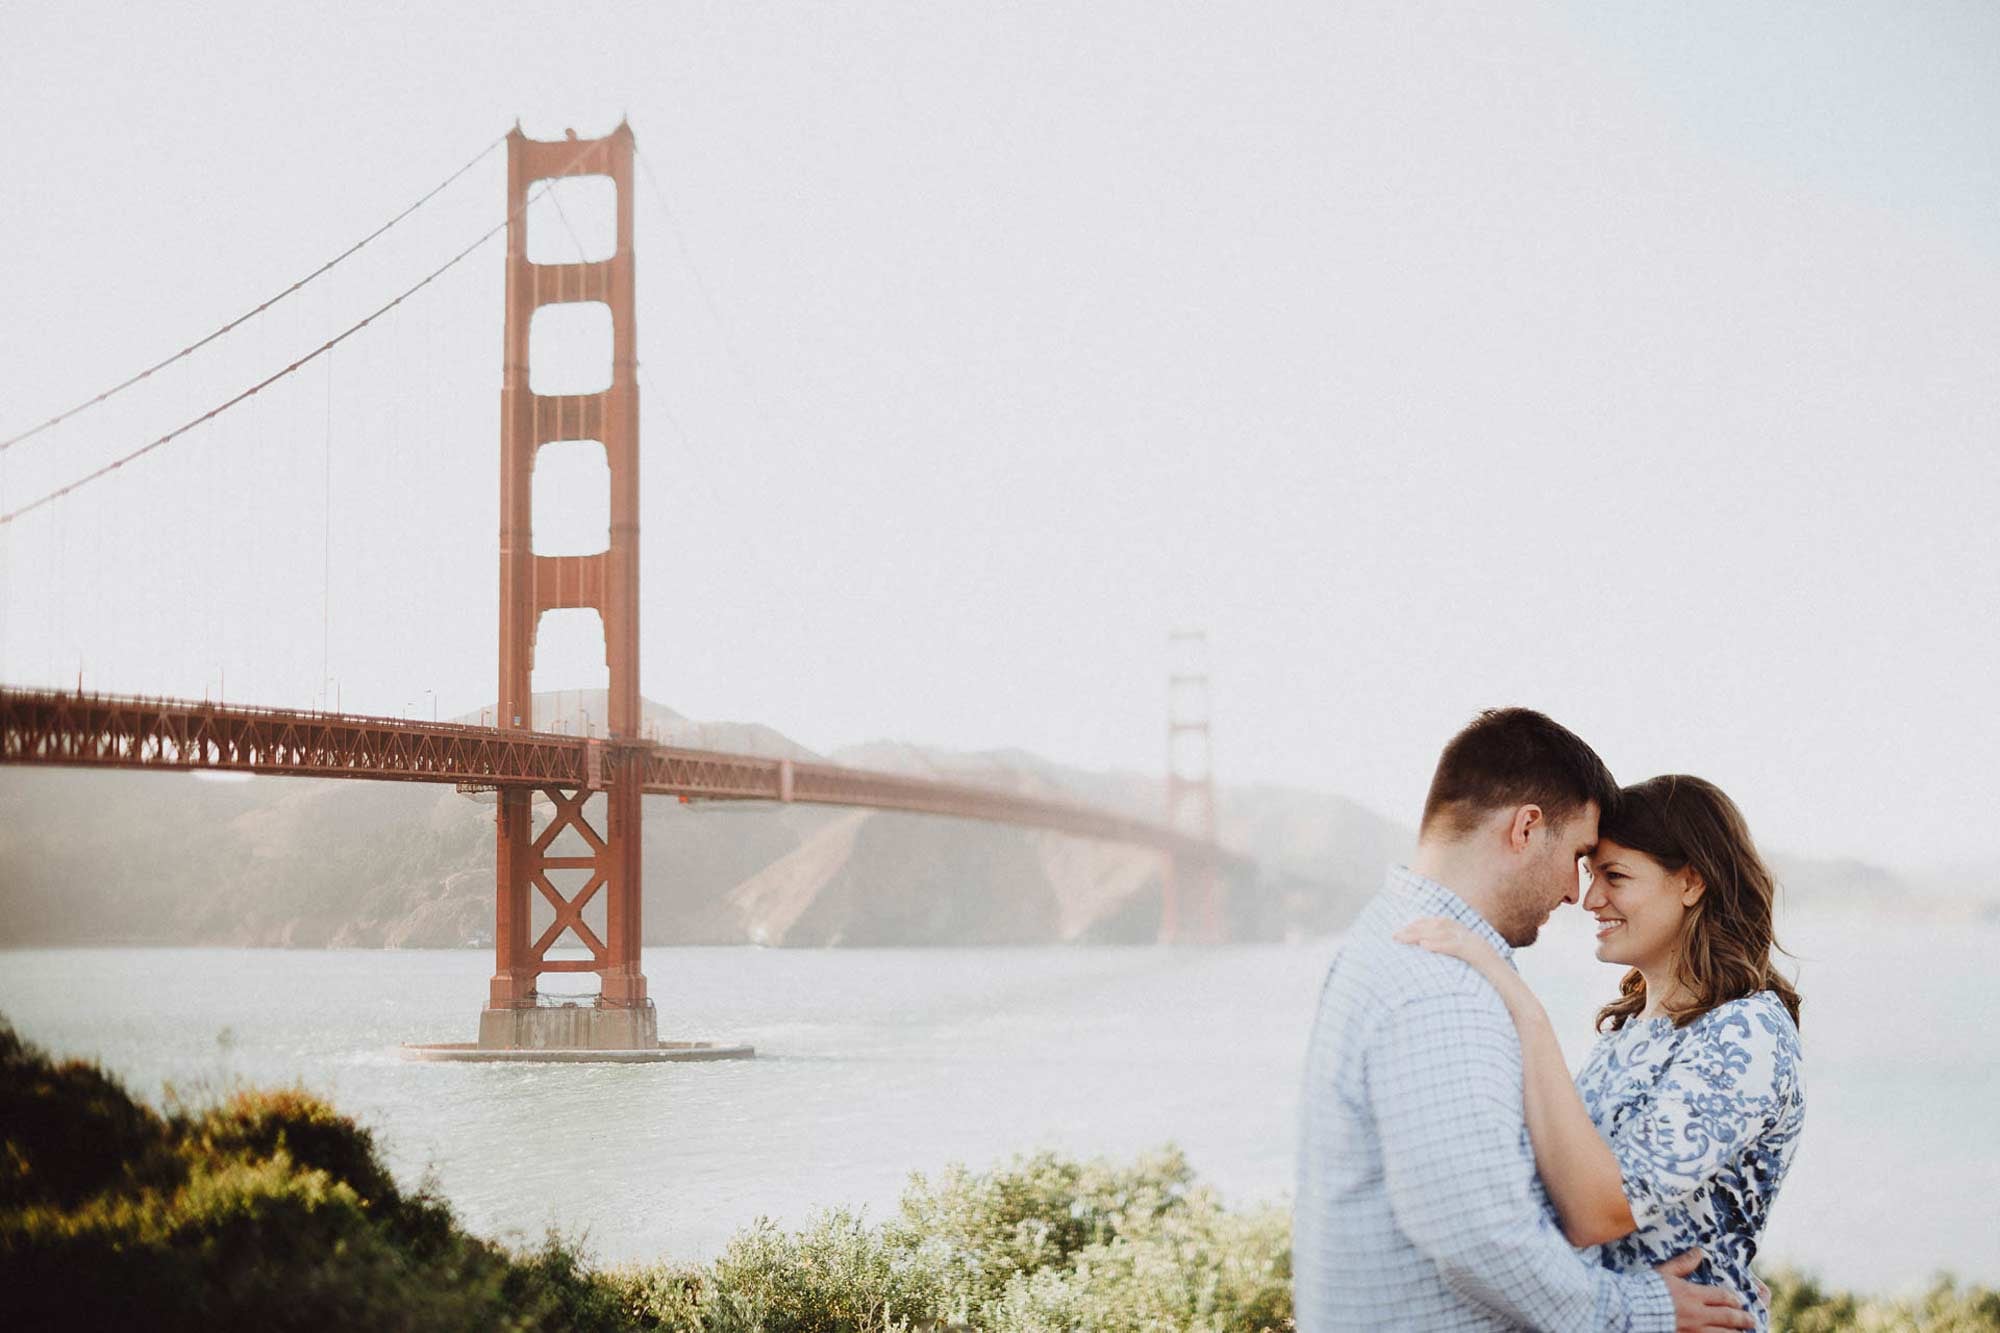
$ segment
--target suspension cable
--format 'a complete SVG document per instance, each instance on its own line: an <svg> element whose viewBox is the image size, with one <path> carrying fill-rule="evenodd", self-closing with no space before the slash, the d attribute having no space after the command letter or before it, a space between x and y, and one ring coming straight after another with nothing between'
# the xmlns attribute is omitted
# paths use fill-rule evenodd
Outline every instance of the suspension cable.
<svg viewBox="0 0 2000 1333"><path fill-rule="evenodd" d="M590 144L583 144L561 168L546 178L541 188L527 198L513 212L436 269L380 307L312 351L225 402L164 435L116 459L84 477L48 493L27 504L0 515L0 528L111 473L221 414L325 354L446 273L520 218L538 197L551 191L554 180L568 176L589 150Z"/></svg>
<svg viewBox="0 0 2000 1333"><path fill-rule="evenodd" d="M698 266L676 220L663 188L649 161L635 143L634 153L669 231L721 340L732 361L736 364L738 375L745 379L745 388L749 387L742 357L738 352L728 324L724 321L714 297Z"/></svg>
<svg viewBox="0 0 2000 1333"><path fill-rule="evenodd" d="M216 407L212 408L162 436L120 457L76 481L52 491L29 503L0 516L1 527L109 474L238 405L272 384L311 363L395 308L466 258L510 225L512 219L508 218L497 224L438 268L379 308L305 355Z"/></svg>
<svg viewBox="0 0 2000 1333"><path fill-rule="evenodd" d="M562 207L559 195L555 191L549 190L548 197L571 240L576 252L579 263L589 263L587 252L579 235Z"/></svg>
<svg viewBox="0 0 2000 1333"><path fill-rule="evenodd" d="M91 398L68 409L25 431L0 441L0 452L33 437L91 407L96 406L155 373L187 357L294 294L384 234L481 162L507 138L503 135L394 217L335 257L273 296L204 337Z"/></svg>

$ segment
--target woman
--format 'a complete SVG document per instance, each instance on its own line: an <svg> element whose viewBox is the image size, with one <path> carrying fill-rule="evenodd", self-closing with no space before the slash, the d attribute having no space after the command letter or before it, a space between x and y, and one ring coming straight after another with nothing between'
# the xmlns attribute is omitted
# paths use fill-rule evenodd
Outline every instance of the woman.
<svg viewBox="0 0 2000 1333"><path fill-rule="evenodd" d="M1771 963L1773 882L1733 801L1699 778L1669 774L1622 790L1617 807L1603 818L1583 906L1598 919L1596 957L1629 966L1617 997L1598 1012L1599 1041L1573 1084L1547 1013L1523 980L1486 942L1455 921L1434 917L1409 924L1397 938L1465 960L1497 988L1520 1032L1524 1069L1524 1112L1541 1178L1570 1243L1597 1246L1607 1267L1638 1273L1698 1246L1706 1258L1692 1280L1727 1285L1743 1296L1760 1329L1769 1326L1768 1295L1749 1271L1768 1214L1791 1160L1805 1111L1798 1037L1799 995Z"/></svg>

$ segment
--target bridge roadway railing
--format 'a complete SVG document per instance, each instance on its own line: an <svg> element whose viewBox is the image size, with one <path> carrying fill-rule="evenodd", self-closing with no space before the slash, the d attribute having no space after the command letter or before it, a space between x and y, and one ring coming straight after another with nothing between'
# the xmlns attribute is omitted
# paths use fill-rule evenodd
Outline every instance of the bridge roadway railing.
<svg viewBox="0 0 2000 1333"><path fill-rule="evenodd" d="M451 723L158 698L0 688L0 764L180 770L226 770L275 775L447 783L473 787L602 788L633 764L642 764L646 792L707 800L764 800L887 809L998 822L1156 848L1185 860L1234 867L1249 863L1231 852L1158 823L1088 804L984 786L780 758Z"/></svg>

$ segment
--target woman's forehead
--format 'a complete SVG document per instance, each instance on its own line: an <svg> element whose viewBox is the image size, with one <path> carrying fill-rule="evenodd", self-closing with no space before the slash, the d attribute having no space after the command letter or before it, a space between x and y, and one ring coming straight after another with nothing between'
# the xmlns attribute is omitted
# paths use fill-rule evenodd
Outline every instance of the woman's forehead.
<svg viewBox="0 0 2000 1333"><path fill-rule="evenodd" d="M1600 839L1591 857L1592 864L1601 866L1616 861L1654 863L1654 859L1646 854L1619 843L1613 839L1606 837Z"/></svg>

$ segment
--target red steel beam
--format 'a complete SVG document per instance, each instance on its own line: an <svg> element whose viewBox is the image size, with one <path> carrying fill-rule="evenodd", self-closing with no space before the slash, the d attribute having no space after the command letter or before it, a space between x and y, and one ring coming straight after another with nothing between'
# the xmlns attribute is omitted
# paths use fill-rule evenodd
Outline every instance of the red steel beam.
<svg viewBox="0 0 2000 1333"><path fill-rule="evenodd" d="M1002 823L1154 848L1193 862L1245 869L1249 859L1164 825L1088 804L976 785L760 756L446 723L165 699L0 688L0 764L180 770L209 769L276 775L534 788L589 788L592 749L610 786L637 770L645 793L711 800L767 800L904 811Z"/></svg>
<svg viewBox="0 0 2000 1333"><path fill-rule="evenodd" d="M0 762L76 766L231 770L280 775L344 777L407 781L582 786L584 774L584 743L574 738L463 725L154 698L0 689Z"/></svg>

